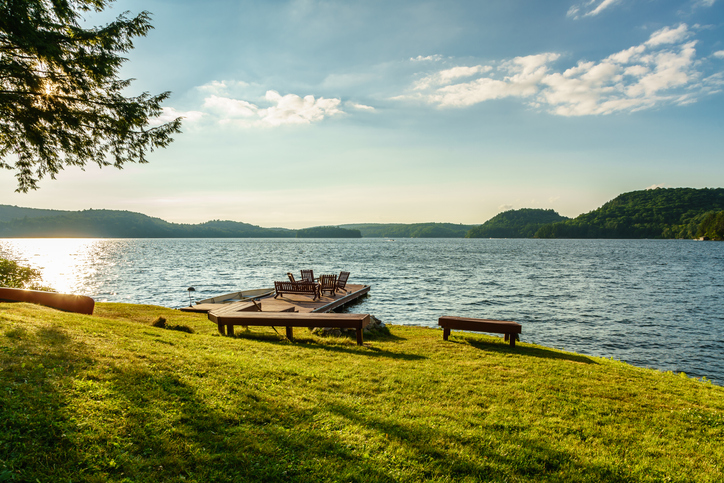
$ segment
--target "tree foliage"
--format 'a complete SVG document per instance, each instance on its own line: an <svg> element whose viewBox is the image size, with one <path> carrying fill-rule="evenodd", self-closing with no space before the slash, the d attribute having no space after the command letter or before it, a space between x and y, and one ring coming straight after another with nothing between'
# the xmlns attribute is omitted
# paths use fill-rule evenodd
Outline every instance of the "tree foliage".
<svg viewBox="0 0 724 483"><path fill-rule="evenodd" d="M724 239L724 211L717 212L711 212L706 214L702 222L699 226L696 236L705 239L723 241Z"/></svg>
<svg viewBox="0 0 724 483"><path fill-rule="evenodd" d="M314 227L297 230L296 235L297 238L361 238L360 230L356 229L347 229L334 226L321 226L317 227Z"/></svg>
<svg viewBox="0 0 724 483"><path fill-rule="evenodd" d="M467 238L532 238L540 227L546 224L566 220L569 218L560 215L552 209L525 209L511 210L500 213L483 224L470 230L466 235Z"/></svg>
<svg viewBox="0 0 724 483"><path fill-rule="evenodd" d="M695 238L707 213L724 209L724 189L658 188L659 189L637 191L621 194L598 209L579 216L572 220L546 225L540 228L535 236L542 238Z"/></svg>
<svg viewBox="0 0 724 483"><path fill-rule="evenodd" d="M124 14L103 27L81 28L80 23L82 13L102 10L113 0L0 0L0 167L16 171L19 192L38 188L38 181L48 175L51 179L66 166L84 167L88 163L119 168L129 162L146 163L148 152L168 145L172 140L172 134L180 132L180 118L151 128L150 121L161 114L161 102L169 96L169 92L153 95L144 93L136 97L125 97L123 93L132 80L118 79L118 72L125 60L122 54L133 48L133 38L146 35L151 28L149 13L145 11L134 17Z"/></svg>
<svg viewBox="0 0 724 483"><path fill-rule="evenodd" d="M0 258L0 286L12 288L47 290L47 287L42 287L40 283L42 276L40 271L32 268L19 265L16 261Z"/></svg>
<svg viewBox="0 0 724 483"><path fill-rule="evenodd" d="M466 225L447 223L430 223L402 224L353 224L341 225L343 228L360 230L363 237L368 238L382 237L383 238L462 238L474 225Z"/></svg>

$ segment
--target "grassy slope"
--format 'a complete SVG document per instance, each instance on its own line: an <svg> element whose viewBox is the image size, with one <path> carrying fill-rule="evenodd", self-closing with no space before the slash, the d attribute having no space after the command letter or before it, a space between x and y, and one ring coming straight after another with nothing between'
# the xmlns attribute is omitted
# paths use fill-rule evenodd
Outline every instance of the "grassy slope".
<svg viewBox="0 0 724 483"><path fill-rule="evenodd" d="M206 317L147 305L97 304L95 316L74 315L25 304L0 304L0 480L33 481L382 481L721 481L724 462L724 388L687 378L526 344L511 349L498 338L458 333L445 343L439 330L394 326L389 336L368 339L362 348L345 338L318 338L301 328L293 345L268 329L256 328L235 338L221 338ZM191 334L151 327L149 323L161 314L172 324L187 324L198 332Z"/></svg>

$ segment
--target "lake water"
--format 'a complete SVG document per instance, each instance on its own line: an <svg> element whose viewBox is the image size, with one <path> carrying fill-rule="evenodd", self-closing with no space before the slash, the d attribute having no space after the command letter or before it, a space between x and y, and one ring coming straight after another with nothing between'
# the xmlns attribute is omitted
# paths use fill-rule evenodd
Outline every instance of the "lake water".
<svg viewBox="0 0 724 483"><path fill-rule="evenodd" d="M521 340L589 355L611 357L644 367L686 372L689 376L705 376L721 386L724 382L724 243L668 240L407 239L306 240L288 239L0 239L0 256L14 259L43 270L45 282L60 291L90 295L97 300L180 307L189 304L187 287L195 287L194 300L238 290L273 286L273 280L286 280L286 272L312 267L316 274L351 271L350 282L372 285L371 295L350 310L372 314L390 324L436 326L439 315L451 315L511 320L523 323Z"/></svg>

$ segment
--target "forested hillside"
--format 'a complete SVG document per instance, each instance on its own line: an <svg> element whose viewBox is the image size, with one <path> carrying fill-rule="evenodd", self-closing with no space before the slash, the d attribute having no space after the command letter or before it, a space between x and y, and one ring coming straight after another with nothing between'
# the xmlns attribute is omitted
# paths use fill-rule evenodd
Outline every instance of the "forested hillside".
<svg viewBox="0 0 724 483"><path fill-rule="evenodd" d="M196 225L171 223L135 212L107 210L87 210L79 212L58 212L52 216L22 218L0 223L0 237L85 238L187 238L262 237L293 237L295 232L291 230L262 228L254 225L230 221L211 221Z"/></svg>
<svg viewBox="0 0 724 483"><path fill-rule="evenodd" d="M525 209L511 210L500 213L486 222L482 225L472 228L466 235L467 238L532 238L535 234L543 225L560 221L568 220L569 218L562 216L553 210L535 209L523 208Z"/></svg>
<svg viewBox="0 0 724 483"><path fill-rule="evenodd" d="M299 238L362 238L360 231L356 229L348 229L335 226L319 226L321 227L316 227L301 229L296 231L296 237Z"/></svg>
<svg viewBox="0 0 724 483"><path fill-rule="evenodd" d="M467 225L447 223L418 223L416 224L351 224L339 225L343 228L360 230L362 237L368 238L463 238L474 225Z"/></svg>
<svg viewBox="0 0 724 483"><path fill-rule="evenodd" d="M26 217L31 218L51 216L55 216L60 214L71 213L68 211L54 210L27 208L9 205L0 205L0 222L5 222Z"/></svg>
<svg viewBox="0 0 724 483"><path fill-rule="evenodd" d="M724 188L703 189L683 188L657 188L659 189L636 191L622 194L598 209L571 220L546 225L540 228L535 236L541 238L697 238L700 227L709 214L724 210Z"/></svg>

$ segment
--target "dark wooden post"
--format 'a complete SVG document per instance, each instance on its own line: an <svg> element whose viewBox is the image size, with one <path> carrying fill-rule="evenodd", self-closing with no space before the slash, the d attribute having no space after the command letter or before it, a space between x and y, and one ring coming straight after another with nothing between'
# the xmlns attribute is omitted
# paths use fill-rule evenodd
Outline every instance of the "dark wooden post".
<svg viewBox="0 0 724 483"><path fill-rule="evenodd" d="M443 331L443 338L446 342L447 341L450 334L450 328L444 328Z"/></svg>
<svg viewBox="0 0 724 483"><path fill-rule="evenodd" d="M293 327L289 326L287 326L286 329L286 336L291 342L293 339Z"/></svg>
<svg viewBox="0 0 724 483"><path fill-rule="evenodd" d="M227 324L227 336L233 337L234 335L234 328L233 324Z"/></svg>
<svg viewBox="0 0 724 483"><path fill-rule="evenodd" d="M359 328L356 329L357 345L363 345L363 329Z"/></svg>

